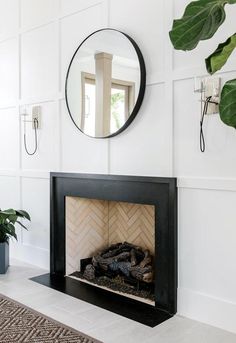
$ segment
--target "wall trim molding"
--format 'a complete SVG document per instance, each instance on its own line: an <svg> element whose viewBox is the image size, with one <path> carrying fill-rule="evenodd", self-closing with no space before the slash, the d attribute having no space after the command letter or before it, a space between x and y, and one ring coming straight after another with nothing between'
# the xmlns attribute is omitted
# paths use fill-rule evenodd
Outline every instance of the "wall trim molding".
<svg viewBox="0 0 236 343"><path fill-rule="evenodd" d="M28 178L45 179L49 179L50 177L50 173L49 171L29 170L16 169L14 170L1 170L0 168L0 177L13 177L18 178L16 177Z"/></svg>
<svg viewBox="0 0 236 343"><path fill-rule="evenodd" d="M178 188L182 188L199 189L206 190L227 191L231 191L235 192L236 190L236 179L224 178L209 178L201 177L203 178L195 177L197 178L191 177L178 177L177 180L177 184Z"/></svg>
<svg viewBox="0 0 236 343"><path fill-rule="evenodd" d="M178 314L198 321L206 323L231 332L236 333L236 303L230 302L224 299L222 299L188 289L182 288L178 288Z"/></svg>
<svg viewBox="0 0 236 343"><path fill-rule="evenodd" d="M236 192L236 179L230 178L216 178L194 177L177 177L177 187L180 189L193 189L204 190L221 191L225 191ZM24 169L0 170L0 177L26 178L45 179L50 179L50 171L30 170ZM75 172L77 171L65 170L63 172ZM152 175L155 177L163 176L161 175ZM106 175L110 175L109 171ZM144 174L139 176L145 176Z"/></svg>

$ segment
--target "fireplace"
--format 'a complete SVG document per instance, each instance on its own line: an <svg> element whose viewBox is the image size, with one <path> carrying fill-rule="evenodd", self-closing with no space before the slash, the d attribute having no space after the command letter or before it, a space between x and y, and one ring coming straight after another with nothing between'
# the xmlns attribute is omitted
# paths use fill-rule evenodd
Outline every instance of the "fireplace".
<svg viewBox="0 0 236 343"><path fill-rule="evenodd" d="M66 197L65 203L66 211L66 275L70 277L131 298L151 304L155 307L155 287L154 276L155 254L155 207L152 205L147 205L115 201L91 199L76 197Z"/></svg>
<svg viewBox="0 0 236 343"><path fill-rule="evenodd" d="M91 303L152 327L168 319L176 313L177 293L177 191L175 178L167 178L86 174L51 173L51 217L50 274L43 275L32 279L33 280Z"/></svg>

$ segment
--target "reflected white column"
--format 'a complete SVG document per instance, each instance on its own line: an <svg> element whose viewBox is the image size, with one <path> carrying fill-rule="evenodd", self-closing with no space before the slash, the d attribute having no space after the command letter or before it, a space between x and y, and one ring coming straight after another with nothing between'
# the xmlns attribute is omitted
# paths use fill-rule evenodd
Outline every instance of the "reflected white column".
<svg viewBox="0 0 236 343"><path fill-rule="evenodd" d="M95 54L96 76L96 109L95 132L95 136L106 136L110 134L110 129L111 107L111 96L112 74L112 63L113 55L103 52Z"/></svg>

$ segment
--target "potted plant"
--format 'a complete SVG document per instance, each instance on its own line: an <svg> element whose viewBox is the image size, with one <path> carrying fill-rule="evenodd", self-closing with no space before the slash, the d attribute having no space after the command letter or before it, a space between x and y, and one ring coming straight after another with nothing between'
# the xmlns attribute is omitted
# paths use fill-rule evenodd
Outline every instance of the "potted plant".
<svg viewBox="0 0 236 343"><path fill-rule="evenodd" d="M9 265L9 238L13 237L17 240L16 230L15 225L18 223L22 228L27 229L19 220L19 218L30 220L30 216L29 215L26 211L20 210L9 209L7 210L3 210L5 211L0 210L0 274L4 274L7 270Z"/></svg>

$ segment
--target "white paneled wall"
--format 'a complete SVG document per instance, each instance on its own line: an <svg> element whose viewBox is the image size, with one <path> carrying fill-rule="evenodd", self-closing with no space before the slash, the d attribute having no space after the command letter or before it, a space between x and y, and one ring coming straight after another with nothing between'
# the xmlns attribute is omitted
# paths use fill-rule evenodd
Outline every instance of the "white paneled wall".
<svg viewBox="0 0 236 343"><path fill-rule="evenodd" d="M1 74L0 87L0 104L1 108L6 107L13 105L16 105L18 98L19 79L18 74L19 67L18 62L18 40L15 38L1 42L0 47L0 70Z"/></svg>
<svg viewBox="0 0 236 343"><path fill-rule="evenodd" d="M57 78L58 70L57 68L58 62L54 62L58 60L57 48L57 26L54 22L50 24L46 25L27 32L21 35L21 97L23 101L26 99L41 99L54 98L57 91Z"/></svg>
<svg viewBox="0 0 236 343"><path fill-rule="evenodd" d="M32 223L30 223L28 232L26 231L23 232L23 240L24 244L34 246L37 241L37 247L42 249L49 250L49 240L44 238L49 236L49 229L48 225L49 221L49 211L48 213L50 195L49 194L49 180L45 179L36 178L27 178L23 177L22 180L22 204L23 208L27 208L33 219ZM35 200L37 198L41 201L37 201L37 206L35 206Z"/></svg>
<svg viewBox="0 0 236 343"><path fill-rule="evenodd" d="M159 0L148 0L148 3L144 1L138 1L138 7L137 4L137 0L120 0L116 1L110 0L110 18L109 22L110 26L116 28L129 34L136 40L143 54L146 63L147 73L147 82L149 83L158 81L158 76L163 73L165 53L164 49L165 41L163 40L164 28L164 5L165 1Z"/></svg>
<svg viewBox="0 0 236 343"><path fill-rule="evenodd" d="M61 171L73 171L85 173L85 172L92 173L107 173L108 167L108 144L107 140L90 138L80 133L75 127L71 119L68 120L68 113L66 108L65 101L62 101L61 106L61 115L62 113L61 122L61 161Z"/></svg>
<svg viewBox="0 0 236 343"><path fill-rule="evenodd" d="M58 0L21 0L20 7L21 24L21 28L25 31L30 29L33 27L40 26L54 20L56 15L59 14Z"/></svg>
<svg viewBox="0 0 236 343"><path fill-rule="evenodd" d="M19 118L17 109L14 107L10 108L0 109L0 138L1 142L0 147L1 167L5 169L12 170L13 173L18 168L20 160L19 151Z"/></svg>
<svg viewBox="0 0 236 343"><path fill-rule="evenodd" d="M110 142L110 171L112 174L155 175L171 176L171 163L170 159L171 155L171 147L172 140L167 133L169 130L169 120L165 116L165 97L164 84L157 84L159 85L148 86L146 92L145 98L141 110L133 122L123 134L113 138ZM164 114L159 117L158 112Z"/></svg>
<svg viewBox="0 0 236 343"><path fill-rule="evenodd" d="M4 0L0 0L0 10L1 8L0 15L0 39L2 40L7 39L13 36L16 36L19 28L19 1L17 0L6 1Z"/></svg>
<svg viewBox="0 0 236 343"><path fill-rule="evenodd" d="M167 35L174 16L180 16L188 0L29 0L0 0L0 208L10 207L23 208L30 212L32 219L28 232L19 232L19 243L12 244L11 255L37 265L48 267L49 261L49 171L57 171L168 176L177 176L179 188L179 313L236 332L236 299L235 295L236 281L236 219L234 212L236 197L236 135L233 129L223 126L217 114L207 118L205 127L207 150L205 154L199 153L199 127L200 109L198 98L193 92L193 77L205 75L204 60L220 41L224 41L235 29L233 24L236 13L236 6L227 7L228 21L217 33L214 40L200 43L198 50L188 53L173 51ZM109 140L91 139L77 130L70 119L65 106L64 91L65 76L68 64L75 49L90 32L103 27L113 27L125 32L134 38L143 52L147 69L147 90L141 110L129 128L120 135ZM39 152L30 158L25 152L23 146L24 126L19 113L29 112L34 104L42 106L42 129L39 133ZM220 75L225 81L236 76L235 54ZM26 125L29 148L33 149L33 133L30 123Z"/></svg>

